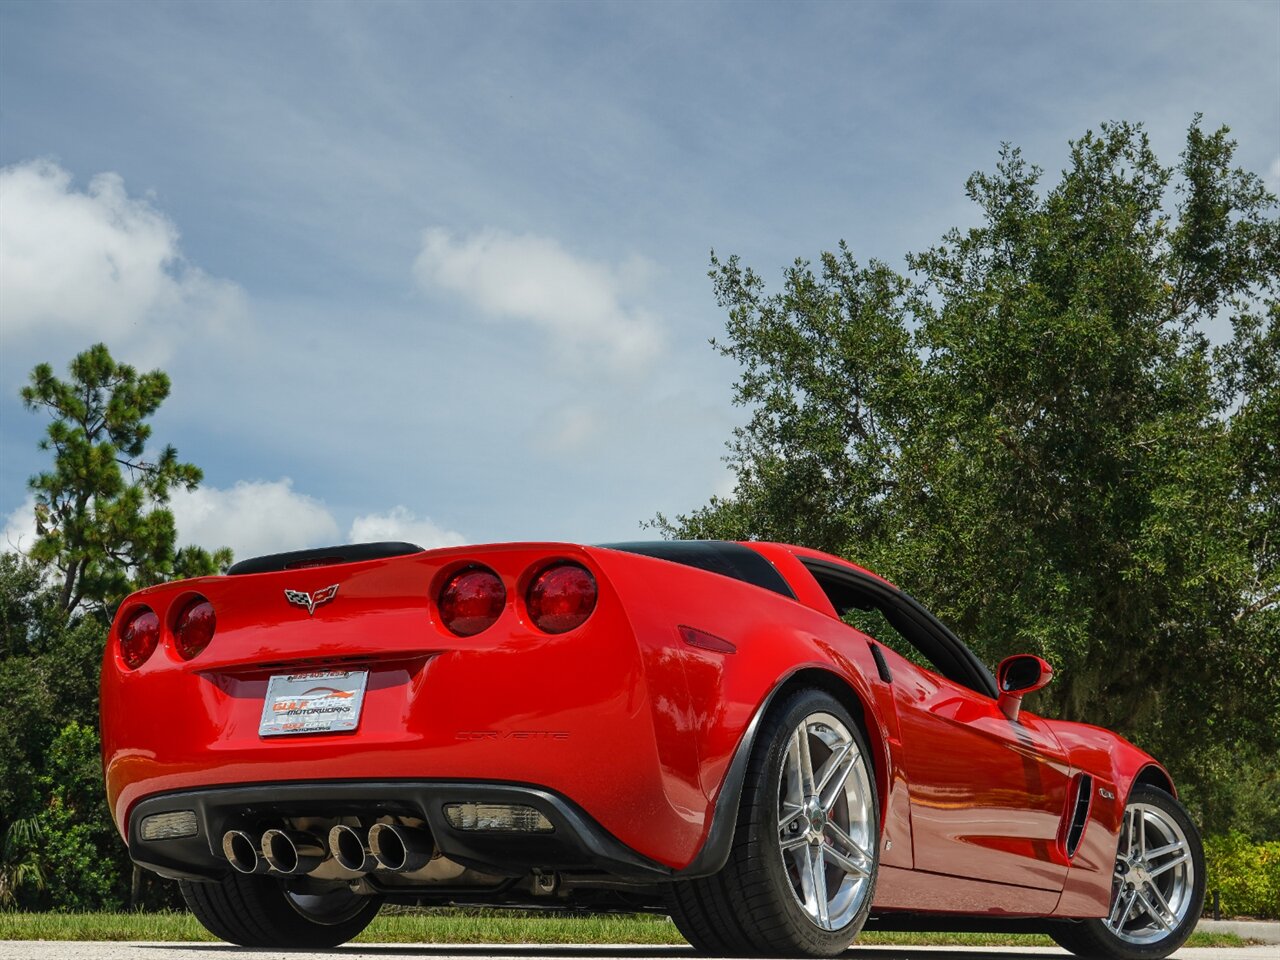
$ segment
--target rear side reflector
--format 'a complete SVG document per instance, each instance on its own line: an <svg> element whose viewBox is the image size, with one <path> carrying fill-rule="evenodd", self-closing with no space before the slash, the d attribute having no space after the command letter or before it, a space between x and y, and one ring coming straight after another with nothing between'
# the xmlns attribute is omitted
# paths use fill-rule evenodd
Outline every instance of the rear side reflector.
<svg viewBox="0 0 1280 960"><path fill-rule="evenodd" d="M684 642L692 646L717 652L732 654L736 652L736 646L730 642L719 637L701 630L687 626L682 625L677 628Z"/></svg>
<svg viewBox="0 0 1280 960"><path fill-rule="evenodd" d="M140 835L142 840L147 841L192 837L198 835L198 826L196 814L192 811L178 811L152 815L145 818L140 825Z"/></svg>
<svg viewBox="0 0 1280 960"><path fill-rule="evenodd" d="M446 804L444 808L445 814L451 826L459 830L485 832L509 832L540 833L551 832L555 829L548 819L538 810L527 805L474 802Z"/></svg>
<svg viewBox="0 0 1280 960"><path fill-rule="evenodd" d="M590 572L578 564L562 563L546 568L534 578L527 591L526 604L530 619L537 628L547 633L558 634L574 629L586 621L595 608L598 594L596 583Z"/></svg>
<svg viewBox="0 0 1280 960"><path fill-rule="evenodd" d="M142 607L130 615L121 628L119 634L119 647L122 659L130 669L136 669L142 666L153 653L158 643L160 634L160 622L158 617L150 608Z"/></svg>
<svg viewBox="0 0 1280 960"><path fill-rule="evenodd" d="M438 598L438 607L441 620L447 629L459 636L471 636L481 632L494 624L501 614L506 602L505 588L500 578L491 570L481 567L472 567L456 573L445 583Z"/></svg>

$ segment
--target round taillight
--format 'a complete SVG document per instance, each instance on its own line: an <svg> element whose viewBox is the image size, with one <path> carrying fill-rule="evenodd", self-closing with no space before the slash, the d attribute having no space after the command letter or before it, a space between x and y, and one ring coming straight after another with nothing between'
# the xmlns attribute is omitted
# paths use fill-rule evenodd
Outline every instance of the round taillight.
<svg viewBox="0 0 1280 960"><path fill-rule="evenodd" d="M544 632L556 634L572 630L586 621L595 608L598 593L595 580L586 569L576 564L565 563L550 567L536 576L528 588L526 604L530 618L536 627Z"/></svg>
<svg viewBox="0 0 1280 960"><path fill-rule="evenodd" d="M493 625L499 617L505 605L506 597L505 589L499 577L490 570L482 568L470 568L458 572L449 579L441 590L438 599L440 617L447 629L460 636L473 636Z"/></svg>
<svg viewBox="0 0 1280 960"><path fill-rule="evenodd" d="M186 660L192 659L205 649L212 640L216 626L216 618L214 609L211 603L203 598L195 598L183 609L174 626L174 640L177 651Z"/></svg>
<svg viewBox="0 0 1280 960"><path fill-rule="evenodd" d="M160 622L158 617L150 608L142 607L129 616L119 631L119 647L122 659L130 669L137 669L151 656L158 644L160 633Z"/></svg>

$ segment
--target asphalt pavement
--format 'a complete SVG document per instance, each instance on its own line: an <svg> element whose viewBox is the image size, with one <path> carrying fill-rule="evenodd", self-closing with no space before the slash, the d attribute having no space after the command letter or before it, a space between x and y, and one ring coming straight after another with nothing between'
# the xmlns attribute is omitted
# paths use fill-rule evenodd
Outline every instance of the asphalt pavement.
<svg viewBox="0 0 1280 960"><path fill-rule="evenodd" d="M429 960L693 960L697 955L688 947L565 945L468 945L360 944L319 952L266 949L243 949L224 944L204 943L187 944L49 941L0 941L0 960L206 960L401 960L405 958L425 958ZM851 960L1041 960L1071 956L1057 948L923 947L893 947L869 946L853 948L846 956ZM1174 954L1174 960L1280 960L1280 945L1268 945L1236 948L1185 948Z"/></svg>

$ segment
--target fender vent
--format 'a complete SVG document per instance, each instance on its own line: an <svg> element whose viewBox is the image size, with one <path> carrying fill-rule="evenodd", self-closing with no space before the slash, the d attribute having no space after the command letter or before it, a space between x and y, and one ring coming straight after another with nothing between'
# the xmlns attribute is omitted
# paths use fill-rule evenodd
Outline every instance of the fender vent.
<svg viewBox="0 0 1280 960"><path fill-rule="evenodd" d="M1093 778L1087 774L1081 774L1077 780L1077 790L1070 822L1066 838L1065 850L1069 860L1074 855L1082 838L1090 807L1093 789Z"/></svg>
<svg viewBox="0 0 1280 960"><path fill-rule="evenodd" d="M876 664L879 677L884 683L892 683L893 679L892 674L886 660L877 643L872 642L868 644L874 660Z"/></svg>

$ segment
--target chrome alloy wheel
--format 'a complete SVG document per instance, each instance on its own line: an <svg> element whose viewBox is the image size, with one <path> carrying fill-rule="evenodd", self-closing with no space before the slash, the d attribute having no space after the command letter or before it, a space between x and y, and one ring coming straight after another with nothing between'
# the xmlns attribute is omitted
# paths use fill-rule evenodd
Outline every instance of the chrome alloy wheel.
<svg viewBox="0 0 1280 960"><path fill-rule="evenodd" d="M1133 803L1126 808L1113 876L1111 910L1104 923L1108 930L1122 940L1132 944L1148 944L1163 939L1182 923L1190 907L1196 879L1190 845L1182 829L1163 809L1147 803Z"/></svg>
<svg viewBox="0 0 1280 960"><path fill-rule="evenodd" d="M793 731L781 766L778 788L778 837L779 849L794 897L812 922L825 931L841 929L855 917L867 894L874 868L875 830L872 793L867 762L844 722L829 713L819 712L808 715Z"/></svg>

